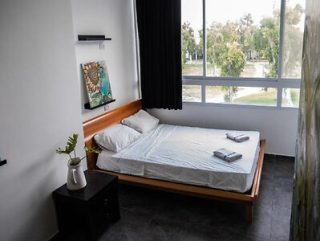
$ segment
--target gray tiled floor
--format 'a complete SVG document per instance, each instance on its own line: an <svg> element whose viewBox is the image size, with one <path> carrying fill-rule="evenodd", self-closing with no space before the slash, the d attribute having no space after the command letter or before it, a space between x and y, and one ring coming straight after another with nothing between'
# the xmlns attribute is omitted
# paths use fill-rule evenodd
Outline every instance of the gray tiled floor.
<svg viewBox="0 0 320 241"><path fill-rule="evenodd" d="M251 225L246 223L244 213L244 208L240 205L184 196L157 191L154 191L126 186L120 186L119 191L121 218L118 222L110 226L98 241L195 241L212 241L216 240L223 241L254 241L288 241L289 237L289 229L293 174L294 163L292 159L272 156L266 156L262 176L260 194L254 209L254 220Z"/></svg>

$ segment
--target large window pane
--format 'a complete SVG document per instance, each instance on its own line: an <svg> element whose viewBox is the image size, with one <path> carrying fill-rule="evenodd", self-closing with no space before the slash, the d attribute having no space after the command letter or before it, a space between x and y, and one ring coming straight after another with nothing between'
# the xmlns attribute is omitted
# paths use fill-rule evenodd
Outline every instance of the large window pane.
<svg viewBox="0 0 320 241"><path fill-rule="evenodd" d="M201 86L199 85L183 85L182 91L183 101L186 102L201 102Z"/></svg>
<svg viewBox="0 0 320 241"><path fill-rule="evenodd" d="M206 0L206 19L207 41L207 76L228 77L254 77L258 78L273 77L277 77L279 47L280 13L280 0L222 0Z"/></svg>
<svg viewBox="0 0 320 241"><path fill-rule="evenodd" d="M300 89L294 88L284 88L282 94L282 106L285 107L299 107L300 91Z"/></svg>
<svg viewBox="0 0 320 241"><path fill-rule="evenodd" d="M219 103L240 104L247 105L270 106L277 106L277 90L274 88L249 87L244 87L230 86L232 87L224 86L208 86L206 89L206 102L211 103Z"/></svg>
<svg viewBox="0 0 320 241"><path fill-rule="evenodd" d="M305 0L286 0L285 21L284 43L283 54L283 77L288 78L300 78L301 76L302 47L304 26L304 21L305 15L304 17Z"/></svg>
<svg viewBox="0 0 320 241"><path fill-rule="evenodd" d="M202 12L202 0L181 0L182 13L181 11L182 19L182 74L186 76L203 76L203 45L201 42L201 38L203 25Z"/></svg>
<svg viewBox="0 0 320 241"><path fill-rule="evenodd" d="M287 87L283 89L279 86L273 88L248 86L244 87L237 86L237 79L242 78L256 78L267 85L268 78L291 79L301 79L301 67L302 45L304 25L304 9L306 0L214 0L204 0L205 4L203 7L203 0L182 0L182 76L201 76L201 78L192 77L198 81L205 80L208 85L216 84L210 77L218 77L221 81L228 77L234 80L233 86L206 86L206 103L223 103L265 106L277 106L277 91L281 88L282 107L299 107L299 89ZM183 85L183 101L196 102L202 102L201 84ZM281 26L283 30L283 42L280 43L280 30ZM285 9L281 9L281 1L285 4ZM282 58L278 59L281 51ZM202 36L205 29L206 36ZM206 47L202 48L205 41ZM204 20L206 26L202 26ZM205 15L202 14L205 9ZM205 55L206 59L204 64Z"/></svg>
<svg viewBox="0 0 320 241"><path fill-rule="evenodd" d="M229 88L228 86L207 86L206 89L206 102L209 103L230 103L228 96Z"/></svg>

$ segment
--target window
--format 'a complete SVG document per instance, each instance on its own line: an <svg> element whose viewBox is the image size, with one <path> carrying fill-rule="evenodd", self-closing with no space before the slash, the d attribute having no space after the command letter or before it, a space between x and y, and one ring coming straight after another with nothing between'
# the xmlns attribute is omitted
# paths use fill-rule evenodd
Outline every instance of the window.
<svg viewBox="0 0 320 241"><path fill-rule="evenodd" d="M282 106L287 107L299 107L300 93L300 89L294 88L285 88L283 89L282 98Z"/></svg>
<svg viewBox="0 0 320 241"><path fill-rule="evenodd" d="M273 88L250 87L228 86L206 86L206 101L209 103L217 103L240 104L249 105L266 106L277 106L277 89Z"/></svg>
<svg viewBox="0 0 320 241"><path fill-rule="evenodd" d="M222 0L182 0L182 52L183 100L189 102L201 102L283 107L298 107L301 72L302 45L304 22L304 12L305 0Z"/></svg>
<svg viewBox="0 0 320 241"><path fill-rule="evenodd" d="M201 102L201 86L197 85L183 85L182 91L183 99L184 102Z"/></svg>
<svg viewBox="0 0 320 241"><path fill-rule="evenodd" d="M268 0L261 1L251 0L241 0L240 3L236 0L225 0L221 1L213 0L206 0L206 33L207 39L206 43L207 59L207 76L242 77L275 77L278 66L277 55L277 50L279 39L279 16L280 2ZM274 46L270 47L269 42L273 42Z"/></svg>
<svg viewBox="0 0 320 241"><path fill-rule="evenodd" d="M303 0L292 0L286 2L285 20L284 35L283 56L282 60L283 70L283 78L301 78L301 71L302 49L303 36L304 22L305 17L304 14L304 4L305 4Z"/></svg>
<svg viewBox="0 0 320 241"><path fill-rule="evenodd" d="M188 0L182 0L183 9L182 12L183 16L182 23L182 57L183 67L182 74L188 76L199 76L203 75L203 67L202 69L203 61L203 50L200 36L202 29L202 11L203 13L202 5L202 1Z"/></svg>

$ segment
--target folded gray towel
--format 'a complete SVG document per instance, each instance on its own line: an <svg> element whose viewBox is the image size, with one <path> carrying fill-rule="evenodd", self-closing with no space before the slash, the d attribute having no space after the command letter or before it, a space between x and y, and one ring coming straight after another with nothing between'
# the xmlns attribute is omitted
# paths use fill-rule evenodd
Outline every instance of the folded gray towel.
<svg viewBox="0 0 320 241"><path fill-rule="evenodd" d="M218 149L218 150L213 152L214 156L215 156L219 158L228 162L236 161L237 160L242 158L242 154L236 152L230 151L224 148L220 148L222 149Z"/></svg>
<svg viewBox="0 0 320 241"><path fill-rule="evenodd" d="M236 142L243 142L250 139L248 135L242 134L238 134L226 133L227 138L232 140Z"/></svg>

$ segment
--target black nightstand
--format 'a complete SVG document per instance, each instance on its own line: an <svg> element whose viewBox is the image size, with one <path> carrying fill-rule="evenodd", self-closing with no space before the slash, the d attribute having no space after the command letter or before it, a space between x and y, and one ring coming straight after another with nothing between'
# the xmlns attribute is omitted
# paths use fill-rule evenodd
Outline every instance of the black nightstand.
<svg viewBox="0 0 320 241"><path fill-rule="evenodd" d="M85 232L85 240L96 240L102 233L108 225L108 224L116 221L120 218L118 200L118 177L95 171L85 171L86 181L87 179L87 185L84 189L77 191L69 191L65 184L53 192L53 198L55 202L57 218L60 235L68 235L79 232Z"/></svg>

